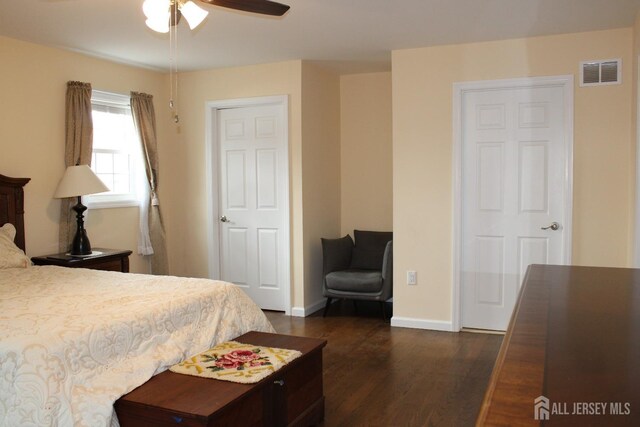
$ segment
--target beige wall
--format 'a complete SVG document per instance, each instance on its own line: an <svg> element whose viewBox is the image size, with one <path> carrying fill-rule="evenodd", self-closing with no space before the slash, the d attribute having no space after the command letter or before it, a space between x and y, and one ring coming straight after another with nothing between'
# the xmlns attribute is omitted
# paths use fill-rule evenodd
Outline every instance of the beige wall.
<svg viewBox="0 0 640 427"><path fill-rule="evenodd" d="M33 178L26 188L27 254L38 255L57 251L58 202L51 197L63 170L65 81L71 80L89 81L97 89L125 94L132 90L154 93L158 125L160 158L160 193L169 247L171 274L207 277L208 273L206 224L205 101L272 95L289 95L292 306L309 307L320 300L320 237L347 233L355 227L385 229L393 227L395 234L395 315L420 319L451 320L452 184L452 83L463 81L577 73L579 60L623 58L623 85L575 89L573 262L579 264L623 266L631 263L635 183L635 76L639 23L634 28L548 37L393 51L393 72L337 77L310 63L296 61L180 74L180 126L172 125L166 103L168 83L167 75L55 49L0 37L0 90L4 101L0 107L0 174ZM137 208L93 210L86 223L93 245L136 249ZM355 201L360 193L372 192L382 200L393 200L393 211L380 200L376 207ZM407 269L418 270L419 286L408 288L403 281ZM140 257L132 256L132 271L147 272L147 263ZM357 162L365 157L385 171L371 170ZM393 147L390 155L391 110L393 114ZM391 173L394 180L381 178Z"/></svg>
<svg viewBox="0 0 640 427"><path fill-rule="evenodd" d="M630 78L631 82L632 100L632 124L631 128L632 154L630 158L633 164L633 172L630 178L631 182L629 194L630 200L634 201L633 209L630 212L630 222L633 228L634 238L629 245L629 251L631 259L630 265L636 267L640 267L640 248L638 248L636 242L640 242L640 229L637 225L637 220L640 216L640 201L637 196L637 192L640 187L640 177L637 176L638 172L638 166L640 163L638 147L638 108L639 97L638 94L638 80L640 75L639 68L640 46L640 10L636 16L633 31L632 62L633 68Z"/></svg>
<svg viewBox="0 0 640 427"><path fill-rule="evenodd" d="M340 77L341 148L341 235L353 234L353 229L387 231L392 230L393 204L391 78L390 72L360 74L347 75Z"/></svg>
<svg viewBox="0 0 640 427"><path fill-rule="evenodd" d="M206 218L206 163L205 104L209 101L276 95L289 95L290 155L300 146L300 94L299 83L300 63L295 61L272 64L246 67L208 70L180 74L178 103L180 124L175 126L171 121L169 109L165 106L164 111L157 111L159 121L167 123L167 137L162 148L160 179L163 212L172 219L166 223L168 238L171 242L169 249L170 267L172 274L200 277L208 277Z"/></svg>
<svg viewBox="0 0 640 427"><path fill-rule="evenodd" d="M304 305L304 288L302 196L301 72L302 64L300 60L279 63L184 73L180 74L179 110L181 121L179 126L169 125L161 154L161 194L163 209L169 219L166 223L169 246L170 270L172 274L199 277L209 277L208 265L206 188L205 103L211 101L286 94L289 98L289 140L291 235L291 257L293 306ZM169 123L169 118L159 114L159 120Z"/></svg>
<svg viewBox="0 0 640 427"><path fill-rule="evenodd" d="M322 264L318 249L320 236L339 231L339 174L327 177L327 168L339 164L339 79L313 65L298 61L279 63L193 72L180 74L180 93L179 106L181 121L179 126L170 126L162 149L161 168L161 195L163 208L170 220L166 222L169 245L170 267L172 274L202 277L208 277L206 183L205 102L210 101L277 95L287 95L289 99L290 213L292 224L291 230L292 307L301 309L318 301L320 293L318 266Z"/></svg>
<svg viewBox="0 0 640 427"><path fill-rule="evenodd" d="M66 82L72 80L91 82L95 89L126 94L132 90L154 94L158 128L160 167L159 191L163 216L166 228L171 274L201 277L208 277L206 221L205 101L285 94L289 97L289 131L292 279L292 306L302 308L319 300L318 267L321 263L318 250L320 236L339 233L339 78L315 66L305 63L303 84L303 62L297 61L181 74L178 105L181 121L177 127L171 120L167 92L169 81L167 75L6 38L0 38L0 54L3 64L0 68L1 92L5 101L0 108L0 173L10 176L31 177L26 193L27 253L31 256L57 252L59 202L51 197L64 169L64 105ZM92 246L137 249L138 208L96 209L89 213L86 223ZM303 174L302 115L302 87L309 97L306 103L305 137L307 141ZM132 272L148 272L148 263L141 257L134 255L131 260ZM327 179L326 168L336 164L337 174ZM309 189L309 195L303 200L303 185ZM305 262L305 252L312 253Z"/></svg>
<svg viewBox="0 0 640 427"><path fill-rule="evenodd" d="M305 62L302 69L302 131L303 143L302 158L303 184L305 292L304 305L307 309L322 304L322 258L320 238L336 236L340 231L340 80L338 76L326 71L319 67Z"/></svg>
<svg viewBox="0 0 640 427"><path fill-rule="evenodd" d="M392 55L393 83L394 256L394 315L416 319L450 321L452 289L452 86L454 82L550 75L576 75L574 122L574 152L573 263L585 265L627 266L629 259L629 240L632 236L629 212L633 209L629 195L633 179L631 130L632 126L632 29L618 30L395 51ZM579 88L577 74L580 60L623 58L623 84L586 88ZM419 285L410 287L405 284L405 270L417 270Z"/></svg>
<svg viewBox="0 0 640 427"><path fill-rule="evenodd" d="M150 93L155 95L159 94L164 83L162 74L106 61L70 52L0 37L0 92L2 98L0 112L0 174L16 177L30 177L31 181L25 188L25 211L27 255L33 256L58 252L58 226L60 202L52 197L58 182L64 171L64 131L66 81L73 80L91 82L94 89L126 94L132 90ZM146 260L135 254L137 246L138 208L91 210L86 221L86 226L92 245L133 250L134 254L131 258L131 269L135 272L145 272L149 270Z"/></svg>

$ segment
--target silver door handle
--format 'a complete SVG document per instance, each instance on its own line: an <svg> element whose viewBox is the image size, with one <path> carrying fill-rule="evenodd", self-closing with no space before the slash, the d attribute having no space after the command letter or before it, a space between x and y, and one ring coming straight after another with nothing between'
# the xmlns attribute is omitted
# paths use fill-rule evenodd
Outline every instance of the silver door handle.
<svg viewBox="0 0 640 427"><path fill-rule="evenodd" d="M229 219L225 216L224 215L219 218L221 222L229 222Z"/></svg>
<svg viewBox="0 0 640 427"><path fill-rule="evenodd" d="M555 222L552 222L549 226L545 227L541 227L542 230L546 230L550 229L554 231L558 230L560 227L559 223Z"/></svg>

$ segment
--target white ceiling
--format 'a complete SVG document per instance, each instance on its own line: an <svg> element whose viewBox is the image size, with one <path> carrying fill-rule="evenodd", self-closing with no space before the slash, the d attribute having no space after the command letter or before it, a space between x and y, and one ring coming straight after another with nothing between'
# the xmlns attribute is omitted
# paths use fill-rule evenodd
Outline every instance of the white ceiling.
<svg viewBox="0 0 640 427"><path fill-rule="evenodd" d="M391 50L406 48L628 27L632 26L637 12L640 8L640 0L281 0L292 7L284 17L272 18L201 4L211 12L202 26L191 32L184 21L179 24L179 70L191 70L301 59L321 62L341 72L353 72L390 70ZM141 7L143 0L0 0L0 35L73 50L117 61L163 70L169 67L168 35L155 33L146 27Z"/></svg>

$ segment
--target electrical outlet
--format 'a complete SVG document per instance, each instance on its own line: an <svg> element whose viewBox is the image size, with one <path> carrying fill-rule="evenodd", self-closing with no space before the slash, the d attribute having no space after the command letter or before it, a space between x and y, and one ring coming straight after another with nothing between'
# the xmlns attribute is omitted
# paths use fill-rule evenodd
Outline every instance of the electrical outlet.
<svg viewBox="0 0 640 427"><path fill-rule="evenodd" d="M417 283L417 272L415 271L407 271L407 284L410 285L416 285Z"/></svg>

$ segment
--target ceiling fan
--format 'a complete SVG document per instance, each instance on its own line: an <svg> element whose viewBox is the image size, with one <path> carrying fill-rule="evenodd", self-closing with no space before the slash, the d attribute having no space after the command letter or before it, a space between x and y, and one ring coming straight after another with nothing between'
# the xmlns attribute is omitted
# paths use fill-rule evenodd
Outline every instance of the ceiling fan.
<svg viewBox="0 0 640 427"><path fill-rule="evenodd" d="M154 31L165 33L169 31L169 26L175 26L180 20L183 15L192 29L196 28L207 16L208 12L200 7L192 0L145 0L143 4L143 10L147 18L146 25ZM200 2L222 7L265 15L276 16L282 16L289 10L290 6L272 1L268 0L195 0Z"/></svg>

